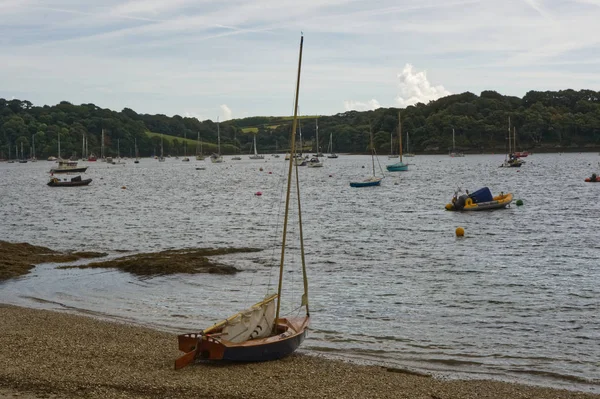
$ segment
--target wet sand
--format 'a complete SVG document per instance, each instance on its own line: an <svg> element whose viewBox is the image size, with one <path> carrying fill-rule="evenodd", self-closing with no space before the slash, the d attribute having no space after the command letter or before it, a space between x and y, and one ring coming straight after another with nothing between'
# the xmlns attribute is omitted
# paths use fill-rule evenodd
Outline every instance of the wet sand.
<svg viewBox="0 0 600 399"><path fill-rule="evenodd" d="M312 356L296 354L279 361L262 363L213 365L199 364L177 371L173 370L173 362L179 356L174 335L136 326L103 321L88 317L57 312L0 305L0 398L104 398L267 398L406 398L429 399L464 398L594 398L599 399L599 395L491 381L444 381L429 377L387 371L383 367L359 365Z"/></svg>

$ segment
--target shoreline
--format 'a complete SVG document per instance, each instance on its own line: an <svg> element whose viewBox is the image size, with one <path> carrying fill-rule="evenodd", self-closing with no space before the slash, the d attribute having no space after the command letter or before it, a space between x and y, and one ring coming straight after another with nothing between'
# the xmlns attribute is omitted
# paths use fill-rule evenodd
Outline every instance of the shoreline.
<svg viewBox="0 0 600 399"><path fill-rule="evenodd" d="M47 310L40 310L0 304L0 398L128 398L260 398L274 396L282 399L304 397L318 398L357 397L440 399L445 398L569 398L599 399L600 395L596 394L488 380L443 380L379 366L364 365L298 353L278 361L259 363L235 364L197 364L178 371L173 370L173 363L178 355L176 335L138 326L102 320L86 316Z"/></svg>

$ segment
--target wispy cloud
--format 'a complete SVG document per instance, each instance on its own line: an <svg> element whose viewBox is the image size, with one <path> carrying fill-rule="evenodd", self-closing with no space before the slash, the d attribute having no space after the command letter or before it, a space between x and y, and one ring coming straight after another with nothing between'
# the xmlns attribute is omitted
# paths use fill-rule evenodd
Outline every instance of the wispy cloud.
<svg viewBox="0 0 600 399"><path fill-rule="evenodd" d="M222 104L221 106L220 104L220 116L222 121L224 121L232 119L232 111L226 104Z"/></svg>
<svg viewBox="0 0 600 399"><path fill-rule="evenodd" d="M417 4L408 0L383 0L373 3L350 0L303 0L254 0L225 2L214 0L0 0L0 97L16 94L39 104L64 100L90 102L115 109L127 107L143 112L226 116L218 105L224 104L237 115L283 115L291 113L299 31L306 32L301 92L302 114L332 114L348 109L364 109L429 101L452 92L494 89L506 94L523 95L526 90L569 87L600 89L597 62L591 62L600 51L600 0L423 0ZM407 66L398 74L397 67L411 63L419 69Z"/></svg>
<svg viewBox="0 0 600 399"><path fill-rule="evenodd" d="M353 110L360 111L374 110L382 107L376 99L372 99L366 102L362 102L350 100L344 100L344 109L347 111Z"/></svg>

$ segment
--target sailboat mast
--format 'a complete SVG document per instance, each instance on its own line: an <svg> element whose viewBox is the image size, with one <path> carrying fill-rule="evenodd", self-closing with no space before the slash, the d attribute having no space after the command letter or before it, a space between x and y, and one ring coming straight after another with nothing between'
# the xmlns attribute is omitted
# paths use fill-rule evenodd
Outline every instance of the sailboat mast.
<svg viewBox="0 0 600 399"><path fill-rule="evenodd" d="M398 113L399 124L398 128L399 146L399 154L400 162L402 162L402 134L401 117L400 110Z"/></svg>
<svg viewBox="0 0 600 399"><path fill-rule="evenodd" d="M58 158L61 159L61 155L60 138L60 130L58 133Z"/></svg>
<svg viewBox="0 0 600 399"><path fill-rule="evenodd" d="M82 151L81 156L82 160L84 159L85 147L85 134L82 134Z"/></svg>
<svg viewBox="0 0 600 399"><path fill-rule="evenodd" d="M35 158L35 136L32 136L32 158Z"/></svg>
<svg viewBox="0 0 600 399"><path fill-rule="evenodd" d="M280 270L278 286L278 295L275 322L278 320L280 313L281 297L283 277L283 268L285 257L285 250L287 234L291 186L292 168L295 163L295 157L294 155L296 150L295 146L296 142L295 138L298 125L298 106L299 90L301 71L303 40L303 36L301 36L297 77L293 123L291 133L291 148L290 146L291 155L289 160L288 173L288 180L286 194L285 213L284 220L281 257L280 260ZM308 289L307 277L304 262L303 263L303 268L304 290L303 303L306 307L307 315L309 314L309 310L307 297ZM301 249L302 251L303 246L302 244Z"/></svg>
<svg viewBox="0 0 600 399"><path fill-rule="evenodd" d="M221 155L220 150L220 131L219 116L217 119L218 136L218 155Z"/></svg>
<svg viewBox="0 0 600 399"><path fill-rule="evenodd" d="M316 120L316 149L317 157L319 154L319 146L318 125L318 117Z"/></svg>
<svg viewBox="0 0 600 399"><path fill-rule="evenodd" d="M516 154L516 128L517 127L513 126L513 150Z"/></svg>
<svg viewBox="0 0 600 399"><path fill-rule="evenodd" d="M105 158L104 147L104 129L102 129L101 138L101 158L103 159Z"/></svg>
<svg viewBox="0 0 600 399"><path fill-rule="evenodd" d="M510 155L511 151L511 132L510 119L510 115L508 118L508 152Z"/></svg>
<svg viewBox="0 0 600 399"><path fill-rule="evenodd" d="M375 176L374 156L373 139L372 128L370 124L370 146L372 158L372 164L373 176Z"/></svg>

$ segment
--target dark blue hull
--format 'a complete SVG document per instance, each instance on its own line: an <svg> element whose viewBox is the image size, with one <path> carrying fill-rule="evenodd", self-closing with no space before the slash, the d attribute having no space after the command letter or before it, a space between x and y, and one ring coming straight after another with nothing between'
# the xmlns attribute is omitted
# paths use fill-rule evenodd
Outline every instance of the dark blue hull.
<svg viewBox="0 0 600 399"><path fill-rule="evenodd" d="M307 330L305 330L300 334L296 335L285 340L264 345L237 347L229 347L225 349L223 356L223 360L242 362L253 362L277 360L292 354L301 344L305 339Z"/></svg>

